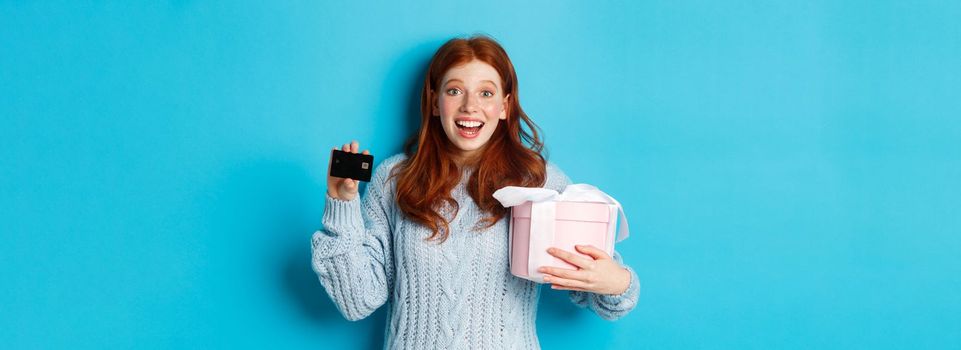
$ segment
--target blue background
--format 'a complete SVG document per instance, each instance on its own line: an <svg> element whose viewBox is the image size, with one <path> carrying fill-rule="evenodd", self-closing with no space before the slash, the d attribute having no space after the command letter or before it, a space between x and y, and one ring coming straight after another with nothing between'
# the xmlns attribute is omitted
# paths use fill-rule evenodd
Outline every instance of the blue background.
<svg viewBox="0 0 961 350"><path fill-rule="evenodd" d="M642 278L641 302L631 314L612 324L570 304L563 292L543 291L537 329L545 348L930 348L961 348L961 20L961 5L956 1L642 2L428 2L367 4L182 1L113 2L0 1L0 194L2 245L0 249L0 341L4 348L380 348L384 311L355 324L341 318L310 269L309 236L321 224L328 150L356 138L381 159L395 153L416 124L420 78L433 51L451 36L483 32L500 39L518 68L521 104L544 130L551 158L577 182L593 183L624 202L633 235L617 247Z"/></svg>

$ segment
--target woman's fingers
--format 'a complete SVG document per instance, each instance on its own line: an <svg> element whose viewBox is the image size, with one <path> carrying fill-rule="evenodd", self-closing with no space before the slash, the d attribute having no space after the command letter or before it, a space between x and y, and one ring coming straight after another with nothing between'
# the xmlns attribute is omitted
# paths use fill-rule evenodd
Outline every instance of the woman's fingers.
<svg viewBox="0 0 961 350"><path fill-rule="evenodd" d="M575 291L586 292L590 292L590 291L585 289L579 288L567 287L559 285L552 285L551 288L557 290L566 290Z"/></svg>
<svg viewBox="0 0 961 350"><path fill-rule="evenodd" d="M600 249L591 245L576 245L575 248L580 252L589 256L590 256L596 260L603 259L612 259L607 253Z"/></svg>
<svg viewBox="0 0 961 350"><path fill-rule="evenodd" d="M578 280L568 279L552 275L545 275L543 278L545 282L553 284L552 288L557 285L569 288L588 289L587 283Z"/></svg>
<svg viewBox="0 0 961 350"><path fill-rule="evenodd" d="M545 266L538 269L538 271L547 275L551 275L567 279L570 279L582 281L586 281L587 279L586 272L579 270L575 270L552 267Z"/></svg>
<svg viewBox="0 0 961 350"><path fill-rule="evenodd" d="M594 261L564 250L557 248L548 248L548 253L569 263L582 269L592 269L594 265Z"/></svg>
<svg viewBox="0 0 961 350"><path fill-rule="evenodd" d="M339 149L345 152L358 153L360 148L359 143L359 142L355 140L348 143L346 143L342 145ZM369 150L365 150L363 154L369 154ZM335 151L339 147L334 147Z"/></svg>

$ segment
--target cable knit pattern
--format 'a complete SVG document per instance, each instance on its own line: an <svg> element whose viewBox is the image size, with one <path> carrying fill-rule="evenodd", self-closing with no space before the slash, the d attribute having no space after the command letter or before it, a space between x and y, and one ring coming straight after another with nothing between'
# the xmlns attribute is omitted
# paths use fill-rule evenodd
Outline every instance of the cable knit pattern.
<svg viewBox="0 0 961 350"><path fill-rule="evenodd" d="M363 200L342 201L328 196L323 216L323 229L314 232L312 239L312 265L326 291L344 317L351 321L364 318L386 303L388 308L385 348L393 349L539 349L535 320L540 289L537 284L511 275L509 271L508 223L504 219L488 229L473 231L474 226L483 215L465 189L470 170L464 172L452 195L461 207L456 213L448 206L441 211L450 221L451 234L444 243L423 240L431 234L429 229L406 219L394 200L395 179L388 180L390 170L406 156L398 154L383 161L376 169ZM628 267L631 274L630 288L621 295L601 295L585 292L569 292L570 300L579 306L588 308L604 319L613 320L622 317L636 306L640 289L636 273ZM545 187L561 191L571 182L560 169L549 162ZM616 251L613 258L623 261Z"/></svg>

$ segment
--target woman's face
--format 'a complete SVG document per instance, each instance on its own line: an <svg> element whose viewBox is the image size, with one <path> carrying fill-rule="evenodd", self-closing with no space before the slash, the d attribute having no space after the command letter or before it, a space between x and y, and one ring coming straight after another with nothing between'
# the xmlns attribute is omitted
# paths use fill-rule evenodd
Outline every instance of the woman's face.
<svg viewBox="0 0 961 350"><path fill-rule="evenodd" d="M444 131L451 142L461 153L458 161L475 157L488 141L498 125L498 121L508 118L506 111L510 95L504 95L500 75L491 65L478 60L473 60L467 63L450 68L441 79L439 90L435 92L434 115L439 117Z"/></svg>

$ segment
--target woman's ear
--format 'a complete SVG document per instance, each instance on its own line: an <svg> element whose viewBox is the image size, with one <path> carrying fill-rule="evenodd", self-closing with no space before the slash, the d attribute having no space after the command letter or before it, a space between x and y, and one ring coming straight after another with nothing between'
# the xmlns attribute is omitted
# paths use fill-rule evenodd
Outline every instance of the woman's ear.
<svg viewBox="0 0 961 350"><path fill-rule="evenodd" d="M432 115L435 116L440 116L438 104L438 97L434 90L430 90L430 94L432 102Z"/></svg>
<svg viewBox="0 0 961 350"><path fill-rule="evenodd" d="M510 100L511 96L512 95L508 94L504 96L504 102L503 100L504 105L501 113L500 114L499 119L504 120L506 121L510 106Z"/></svg>

